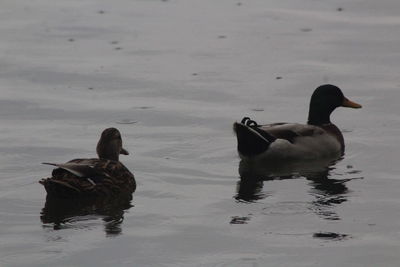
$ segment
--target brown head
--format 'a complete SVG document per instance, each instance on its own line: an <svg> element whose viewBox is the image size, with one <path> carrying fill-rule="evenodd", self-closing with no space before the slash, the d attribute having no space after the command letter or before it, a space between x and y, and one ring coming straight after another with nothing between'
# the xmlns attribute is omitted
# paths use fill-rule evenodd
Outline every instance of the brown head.
<svg viewBox="0 0 400 267"><path fill-rule="evenodd" d="M120 154L129 155L128 151L123 148L122 145L122 140L121 135L118 129L114 128L106 128L102 133L96 149L99 158L101 159L105 159L117 161L119 160L119 156Z"/></svg>

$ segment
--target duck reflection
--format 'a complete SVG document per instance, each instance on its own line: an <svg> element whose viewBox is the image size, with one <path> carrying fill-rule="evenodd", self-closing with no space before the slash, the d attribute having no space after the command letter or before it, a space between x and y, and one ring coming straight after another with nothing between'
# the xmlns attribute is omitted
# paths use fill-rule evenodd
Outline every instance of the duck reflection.
<svg viewBox="0 0 400 267"><path fill-rule="evenodd" d="M235 199L239 201L250 202L254 202L261 199L265 198L267 195L263 193L262 189L263 187L263 180L261 179L244 179L240 178L242 179L237 183L237 194L235 198Z"/></svg>
<svg viewBox="0 0 400 267"><path fill-rule="evenodd" d="M101 219L104 223L104 230L107 236L115 236L122 233L122 224L125 211L132 207L131 202L132 196L127 196L122 198L114 199L95 198L67 199L56 198L47 196L44 208L42 210L40 218L43 224L52 226L54 230L58 230L68 228L76 228L78 223L80 228L81 227L85 228L85 224L80 224L90 221ZM89 222L86 227L89 227Z"/></svg>
<svg viewBox="0 0 400 267"><path fill-rule="evenodd" d="M253 202L268 196L262 191L265 181L274 180L291 179L304 177L308 180L311 187L309 192L315 199L311 204L310 209L323 219L330 220L339 220L340 218L334 210L334 206L347 201L347 194L349 191L345 183L353 179L335 179L331 177L336 167L336 165L341 159L330 160L329 159L317 161L275 162L269 165L264 162L242 160L239 165L240 180L237 186L237 193L235 197L238 201Z"/></svg>

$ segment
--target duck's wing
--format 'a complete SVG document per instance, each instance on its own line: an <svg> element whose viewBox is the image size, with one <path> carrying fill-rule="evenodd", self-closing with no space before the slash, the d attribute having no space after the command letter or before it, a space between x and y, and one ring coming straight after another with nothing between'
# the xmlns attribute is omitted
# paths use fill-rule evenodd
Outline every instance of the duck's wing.
<svg viewBox="0 0 400 267"><path fill-rule="evenodd" d="M97 183L105 178L110 178L109 174L106 172L108 163L109 161L103 162L97 159L77 159L64 163L50 163L46 162L42 164L48 165L55 166L72 174L79 178L86 179L93 184ZM53 172L57 170L56 168Z"/></svg>
<svg viewBox="0 0 400 267"><path fill-rule="evenodd" d="M296 140L296 138L303 137L311 137L320 135L324 134L324 130L318 127L311 125L292 123L275 123L273 124L263 125L258 128L264 131L277 139L283 139L288 141L293 144Z"/></svg>
<svg viewBox="0 0 400 267"><path fill-rule="evenodd" d="M77 163L69 163L71 162L65 163L55 163L43 162L42 164L48 165L55 166L62 169L67 171L78 177L83 178L89 177L94 175L97 174L96 169L95 171L94 165L83 164Z"/></svg>
<svg viewBox="0 0 400 267"><path fill-rule="evenodd" d="M52 177L41 179L39 182L44 186L48 194L58 197L68 198L78 196L109 196L119 194L130 194L134 192L136 188L136 183L133 175L120 161L106 160L95 158L91 159L75 159L65 163L44 163L44 164L57 167L52 172Z"/></svg>

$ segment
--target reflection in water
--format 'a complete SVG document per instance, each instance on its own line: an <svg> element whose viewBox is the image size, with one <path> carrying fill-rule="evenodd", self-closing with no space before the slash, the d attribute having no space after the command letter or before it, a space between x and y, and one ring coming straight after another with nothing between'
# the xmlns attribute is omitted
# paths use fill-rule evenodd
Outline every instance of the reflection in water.
<svg viewBox="0 0 400 267"><path fill-rule="evenodd" d="M251 214L247 215L249 216L232 216L230 223L231 224L247 224L247 223L250 219L251 218Z"/></svg>
<svg viewBox="0 0 400 267"><path fill-rule="evenodd" d="M317 232L319 233L314 233L313 236L315 238L327 240L333 240L340 241L345 240L352 237L348 236L350 235L337 233L331 232Z"/></svg>
<svg viewBox="0 0 400 267"><path fill-rule="evenodd" d="M78 222L82 222L91 221L95 219L102 219L104 222L104 228L107 236L115 236L122 233L121 225L123 221L123 216L125 211L132 207L131 202L132 196L127 196L123 198L113 199L88 198L72 199L64 199L49 197L46 198L45 205L41 213L41 220L43 224L51 224L54 230L58 230L68 228L74 228Z"/></svg>
<svg viewBox="0 0 400 267"><path fill-rule="evenodd" d="M340 180L327 178L329 177L329 171L334 169L332 166L327 169L326 173L309 177L305 177L312 182L309 184L313 186L310 192L316 199L312 204L311 209L317 214L323 218L329 220L338 220L340 219L336 212L333 210L333 206L347 201L346 194L349 191L345 184L345 183L351 179Z"/></svg>
<svg viewBox="0 0 400 267"><path fill-rule="evenodd" d="M263 181L262 180L254 179L241 179L237 184L237 195L235 198L239 201L249 202L253 202L264 198L268 196L262 192L263 185Z"/></svg>
<svg viewBox="0 0 400 267"><path fill-rule="evenodd" d="M311 203L310 209L323 219L330 220L339 220L340 218L334 209L335 205L341 204L347 200L348 189L345 183L353 179L337 179L331 178L331 174L336 167L337 162L341 160L331 160L327 159L322 161L307 161L285 162L275 162L272 164L266 164L265 162L249 161L241 161L239 167L240 180L238 184L236 199L240 201L253 202L266 197L267 195L263 194L262 190L264 181L273 180L291 179L303 177L310 181L311 188L309 193L316 198Z"/></svg>

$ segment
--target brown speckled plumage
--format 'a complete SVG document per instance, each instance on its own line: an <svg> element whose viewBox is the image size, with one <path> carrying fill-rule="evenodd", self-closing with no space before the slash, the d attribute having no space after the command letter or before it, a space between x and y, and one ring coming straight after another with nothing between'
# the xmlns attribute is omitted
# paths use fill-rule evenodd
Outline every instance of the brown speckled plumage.
<svg viewBox="0 0 400 267"><path fill-rule="evenodd" d="M119 160L109 160L99 153L99 158L79 159L75 159L63 164L45 163L59 167L52 171L52 177L43 179L39 181L45 188L48 194L53 196L65 198L83 196L91 197L104 196L113 196L131 194L136 190L136 184L134 176ZM109 128L104 131L98 145L97 151L103 150L110 154L110 150L116 152L110 157L118 159L118 155L123 152L125 154L128 152L122 148L122 141L118 130L114 128ZM111 136L103 134L107 131L111 132ZM104 149L99 149L99 144L105 147Z"/></svg>

